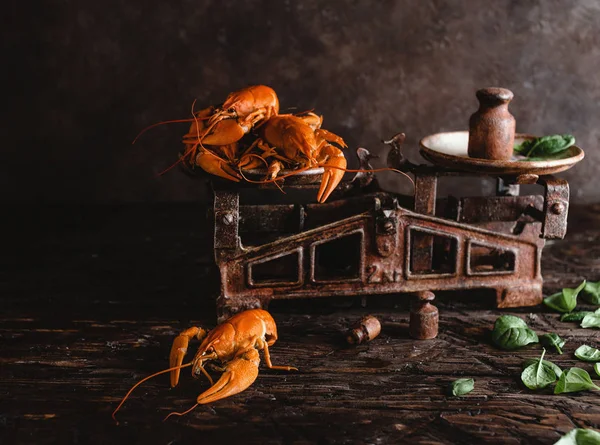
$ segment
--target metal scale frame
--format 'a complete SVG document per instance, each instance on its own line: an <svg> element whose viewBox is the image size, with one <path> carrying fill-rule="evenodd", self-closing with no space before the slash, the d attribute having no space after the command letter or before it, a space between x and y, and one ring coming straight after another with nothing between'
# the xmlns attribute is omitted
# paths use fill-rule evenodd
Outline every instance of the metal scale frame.
<svg viewBox="0 0 600 445"><path fill-rule="evenodd" d="M342 182L326 204L318 204L306 199L274 204L242 202L243 188L217 180L213 181L214 255L220 274L220 292L216 302L219 321L245 309L266 308L273 299L316 298L338 296L363 296L390 294L410 294L422 291L495 289L497 308L538 305L542 300L541 254L546 239L561 239L566 234L569 192L568 181L549 175L495 176L497 184L495 196L436 199L438 177L484 176L479 174L411 163L402 156L401 148L405 135L399 134L386 143L391 146L387 159L388 166L413 174L415 181L414 197L383 191L372 174L358 173L352 182ZM320 174L287 178L285 192L309 192L313 200L319 185ZM537 183L544 187L543 195L519 196L519 184ZM357 153L361 168L370 169L368 150L359 149Z"/></svg>

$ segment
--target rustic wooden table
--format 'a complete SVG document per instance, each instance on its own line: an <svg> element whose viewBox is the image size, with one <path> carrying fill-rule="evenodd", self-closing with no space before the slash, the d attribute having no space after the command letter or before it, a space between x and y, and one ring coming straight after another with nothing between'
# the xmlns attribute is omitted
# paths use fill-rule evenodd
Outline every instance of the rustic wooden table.
<svg viewBox="0 0 600 445"><path fill-rule="evenodd" d="M111 413L130 386L142 377L166 367L170 344L177 332L192 325L214 326L215 318L213 297L218 286L214 269L211 265L210 232L203 221L204 209L183 205L10 209L20 222L7 222L1 260L0 443L14 443L294 443L442 443L446 444L505 443L551 444L574 427L600 428L600 396L597 391L554 396L551 390L530 392L520 382L521 362L540 355L538 344L513 352L501 351L490 344L490 330L496 317L507 312L521 316L538 332L556 332L568 340L562 356L550 351L548 357L562 367L580 366L591 372L591 366L576 359L572 352L582 343L600 346L599 331L579 329L575 323L560 323L558 315L542 307L507 310L496 310L486 292L439 294L440 334L434 341L412 341L408 336L407 296L371 298L366 309L352 299L289 302L272 305L271 311L278 324L280 339L271 349L274 363L297 366L298 372L273 371L261 367L259 378L247 391L209 406L203 406L184 417L161 421L168 412L188 409L208 383L192 379L186 371L179 387L170 390L167 376L160 376L137 389L118 415L119 425L111 419ZM548 292L589 279L600 280L600 206L572 209L568 238L546 246L543 267ZM368 312L378 316L384 328L380 337L368 344L352 348L345 344L343 333L349 324ZM476 390L463 398L447 397L446 386L457 377L474 377Z"/></svg>

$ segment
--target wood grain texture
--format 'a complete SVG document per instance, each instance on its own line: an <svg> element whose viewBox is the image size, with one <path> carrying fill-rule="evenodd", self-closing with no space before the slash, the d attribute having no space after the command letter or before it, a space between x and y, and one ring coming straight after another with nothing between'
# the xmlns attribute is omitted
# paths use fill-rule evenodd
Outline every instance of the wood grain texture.
<svg viewBox="0 0 600 445"><path fill-rule="evenodd" d="M364 309L353 299L274 302L270 310L278 324L280 340L271 348L273 363L299 367L297 372L272 371L262 366L258 380L246 392L211 405L201 407L184 417L161 422L166 413L188 409L208 383L193 379L185 369L179 386L170 390L167 376L160 376L137 389L118 414L118 426L109 416L125 392L139 379L167 366L170 343L178 332L192 325L214 326L215 316L212 298L217 288L214 270L210 265L210 242L202 208L185 205L20 209L30 223L4 230L14 242L2 252L0 335L0 442L5 443L234 443L297 444L412 443L427 444L519 443L550 444L574 427L600 428L600 399L597 391L554 396L550 388L536 393L525 388L519 380L522 360L540 356L540 346L532 345L517 351L501 351L491 345L490 329L500 313L517 314L539 333L555 332L567 340L563 356L549 351L547 357L562 367L580 366L592 373L591 365L578 361L572 353L582 343L598 346L598 331L579 329L575 323L563 323L544 307L500 311L492 308L493 296L480 292L440 294L437 304L440 311L440 334L434 341L412 341L408 336L408 308L406 295L371 298ZM598 207L572 208L569 238L549 245L542 262L549 292L584 278L600 280ZM345 343L344 334L349 325L368 312L379 317L383 333L373 342L353 348ZM449 383L459 377L475 378L475 391L461 398L446 396Z"/></svg>

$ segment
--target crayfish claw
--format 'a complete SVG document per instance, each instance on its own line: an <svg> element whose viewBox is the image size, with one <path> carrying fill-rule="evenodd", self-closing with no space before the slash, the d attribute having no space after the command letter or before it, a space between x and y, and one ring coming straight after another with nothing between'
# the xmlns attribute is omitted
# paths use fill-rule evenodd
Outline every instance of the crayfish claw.
<svg viewBox="0 0 600 445"><path fill-rule="evenodd" d="M322 148L321 155L326 158L325 162L321 164L324 168L324 172L320 188L317 195L317 199L319 203L324 203L340 182L344 175L347 163L342 151L331 145L327 146Z"/></svg>
<svg viewBox="0 0 600 445"><path fill-rule="evenodd" d="M240 182L241 176L229 166L227 162L208 150L201 150L196 157L196 165L200 166L204 170L209 173L236 182Z"/></svg>
<svg viewBox="0 0 600 445"><path fill-rule="evenodd" d="M235 143L241 139L244 135L250 131L250 127L242 125L235 119L223 119L208 128L204 134L200 136L203 145L221 146Z"/></svg>
<svg viewBox="0 0 600 445"><path fill-rule="evenodd" d="M183 362L184 357L186 353L189 342L189 338L183 335L179 335L174 341L171 349L170 356L170 367L172 368L180 366ZM180 375L180 368L170 371L170 377L171 387L175 387L178 383Z"/></svg>
<svg viewBox="0 0 600 445"><path fill-rule="evenodd" d="M256 154L249 153L243 155L240 160L238 164L238 168L242 170L248 170L260 168L266 164L266 162L263 158Z"/></svg>
<svg viewBox="0 0 600 445"><path fill-rule="evenodd" d="M207 404L239 393L251 386L258 376L258 368L260 361L259 354L256 349L251 348L230 362L225 367L225 371L217 382L210 388L198 396L197 401L198 404Z"/></svg>
<svg viewBox="0 0 600 445"><path fill-rule="evenodd" d="M198 327L192 327L181 333L173 342L170 354L170 368L180 367L182 365L190 340L195 337L201 341L206 335L206 330ZM180 368L171 371L170 376L171 386L175 387L178 383L180 375Z"/></svg>

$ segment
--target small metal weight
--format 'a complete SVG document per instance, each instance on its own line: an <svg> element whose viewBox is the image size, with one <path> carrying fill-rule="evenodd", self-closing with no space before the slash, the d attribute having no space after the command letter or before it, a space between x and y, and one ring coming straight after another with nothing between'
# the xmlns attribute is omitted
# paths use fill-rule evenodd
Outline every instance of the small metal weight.
<svg viewBox="0 0 600 445"><path fill-rule="evenodd" d="M480 105L478 110L470 117L469 126L469 132L468 153L469 157L493 160L510 160L513 153L516 121L508 109L508 105L514 96L511 91L503 88L485 88L477 91L476 95Z"/></svg>
<svg viewBox="0 0 600 445"><path fill-rule="evenodd" d="M412 304L411 308L409 326L409 333L412 338L422 340L435 338L438 334L439 316L438 310L433 304L429 303L435 299L434 293L429 291L417 292L417 301Z"/></svg>
<svg viewBox="0 0 600 445"><path fill-rule="evenodd" d="M364 317L356 324L353 327L347 334L347 341L351 344L361 344L372 340L378 336L381 330L381 325L378 319L371 315L369 315Z"/></svg>

